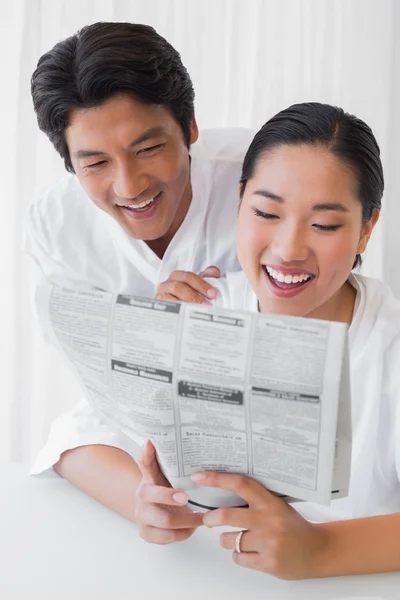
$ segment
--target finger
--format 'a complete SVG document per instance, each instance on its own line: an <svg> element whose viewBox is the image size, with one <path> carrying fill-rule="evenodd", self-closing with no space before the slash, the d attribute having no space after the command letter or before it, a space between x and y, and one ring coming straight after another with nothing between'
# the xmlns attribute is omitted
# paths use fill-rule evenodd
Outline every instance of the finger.
<svg viewBox="0 0 400 600"><path fill-rule="evenodd" d="M138 460L137 463L141 471L143 479L143 483L146 483L164 486L171 487L168 481L163 474L160 469L156 456L155 448L149 439L148 439L143 447Z"/></svg>
<svg viewBox="0 0 400 600"><path fill-rule="evenodd" d="M185 283L168 280L159 286L158 295L166 294L175 298L179 301L190 303L209 304L208 300L200 293L195 290L189 285Z"/></svg>
<svg viewBox="0 0 400 600"><path fill-rule="evenodd" d="M195 291L205 297L211 298L215 298L216 294L216 289L201 277L201 276L189 271L173 271L167 281L163 283L183 283L187 285Z"/></svg>
<svg viewBox="0 0 400 600"><path fill-rule="evenodd" d="M136 516L136 521L144 525L150 525L162 529L190 529L202 526L202 519L203 515L201 513L185 512L181 511L173 512L169 509L165 508L159 505L151 504L145 504L140 507Z"/></svg>
<svg viewBox="0 0 400 600"><path fill-rule="evenodd" d="M252 514L253 516L254 509L238 508L218 508L220 509L213 510L203 514L203 522L206 527L227 526L237 527L241 529L247 529L251 528Z"/></svg>
<svg viewBox="0 0 400 600"><path fill-rule="evenodd" d="M269 502L276 502L278 499L268 491L258 482L248 477L242 475L210 471L204 472L196 473L191 476L192 480L202 486L208 486L222 488L233 492L239 496L251 506L255 506Z"/></svg>
<svg viewBox="0 0 400 600"><path fill-rule="evenodd" d="M259 536L257 536L251 531L244 531L241 537L240 542L240 546L241 552L260 552L260 543ZM236 551L236 540L239 532L225 532L220 535L220 545L227 550Z"/></svg>
<svg viewBox="0 0 400 600"><path fill-rule="evenodd" d="M156 504L161 504L171 506L183 506L187 504L188 498L187 494L183 491L152 484L143 484L138 489L138 497L144 502Z"/></svg>
<svg viewBox="0 0 400 600"><path fill-rule="evenodd" d="M242 552L241 553L233 552L232 557L233 561L240 566L257 570L263 571L263 559L261 554L257 552Z"/></svg>
<svg viewBox="0 0 400 600"><path fill-rule="evenodd" d="M214 266L209 266L209 267L200 273L199 276L203 278L220 278L220 271L218 267Z"/></svg>
<svg viewBox="0 0 400 600"><path fill-rule="evenodd" d="M155 527L145 525L139 528L139 533L142 539L150 543L164 545L187 540L194 532L196 528L190 529L171 530L165 529L159 529Z"/></svg>
<svg viewBox="0 0 400 600"><path fill-rule="evenodd" d="M177 297L172 295L172 294L165 293L161 291L160 292L160 287L159 290L156 295L156 299L159 300L170 301L177 302L181 301Z"/></svg>

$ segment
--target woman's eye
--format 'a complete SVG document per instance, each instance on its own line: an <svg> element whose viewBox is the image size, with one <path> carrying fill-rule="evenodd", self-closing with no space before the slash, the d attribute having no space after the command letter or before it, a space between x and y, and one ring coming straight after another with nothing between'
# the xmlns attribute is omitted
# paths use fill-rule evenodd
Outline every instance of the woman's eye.
<svg viewBox="0 0 400 600"><path fill-rule="evenodd" d="M280 218L278 216L273 214L260 211L258 209L254 209L254 214L258 217L260 217L267 220L278 219Z"/></svg>
<svg viewBox="0 0 400 600"><path fill-rule="evenodd" d="M138 151L138 154L143 153L148 153L152 151L162 147L165 144L159 144L146 148L144 148Z"/></svg>
<svg viewBox="0 0 400 600"><path fill-rule="evenodd" d="M314 224L313 226L318 229L322 231L336 231L343 226L341 225L326 225Z"/></svg>

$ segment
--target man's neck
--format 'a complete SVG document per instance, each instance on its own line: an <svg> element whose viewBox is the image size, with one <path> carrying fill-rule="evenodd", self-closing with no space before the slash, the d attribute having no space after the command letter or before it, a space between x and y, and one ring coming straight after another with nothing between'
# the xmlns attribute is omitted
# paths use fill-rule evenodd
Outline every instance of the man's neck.
<svg viewBox="0 0 400 600"><path fill-rule="evenodd" d="M154 253L162 260L167 249L169 245L172 240L173 236L166 235L165 237L159 238L155 240L147 241L145 242Z"/></svg>
<svg viewBox="0 0 400 600"><path fill-rule="evenodd" d="M192 189L190 181L183 195L170 228L165 235L154 240L144 241L154 253L162 260L167 249L186 217L192 200Z"/></svg>

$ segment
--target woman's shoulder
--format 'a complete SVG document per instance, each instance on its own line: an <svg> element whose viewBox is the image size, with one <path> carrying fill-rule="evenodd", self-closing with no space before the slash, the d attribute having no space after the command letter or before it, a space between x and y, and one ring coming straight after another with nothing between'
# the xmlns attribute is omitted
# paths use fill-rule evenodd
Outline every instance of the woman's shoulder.
<svg viewBox="0 0 400 600"><path fill-rule="evenodd" d="M396 324L400 329L400 299L396 298L390 286L385 282L379 279L359 274L352 276L357 281L359 286L363 288L366 299L366 308L369 310L375 310L378 318L385 320L389 318L394 326Z"/></svg>
<svg viewBox="0 0 400 600"><path fill-rule="evenodd" d="M357 275L352 274L351 284L356 288L360 296L359 317L359 326L370 339L378 338L381 346L383 341L386 347L391 346L400 347L400 300L396 298L390 286L385 282L378 279L357 274Z"/></svg>

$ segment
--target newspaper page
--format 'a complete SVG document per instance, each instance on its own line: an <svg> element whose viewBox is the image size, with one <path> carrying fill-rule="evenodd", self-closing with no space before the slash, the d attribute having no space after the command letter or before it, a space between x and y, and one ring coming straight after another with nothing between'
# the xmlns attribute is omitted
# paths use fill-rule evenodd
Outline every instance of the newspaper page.
<svg viewBox="0 0 400 600"><path fill-rule="evenodd" d="M172 486L187 491L191 506L203 509L244 505L244 501L228 491L198 486L189 478L192 473L202 470L213 470L248 475L282 497L328 504L331 497L346 495L349 481L351 449L350 391L346 324L278 315L268 315L193 304L184 304L98 291L71 290L56 286L45 285L38 290L39 315L48 340L57 346L69 359L88 397L102 416L118 426L140 446L148 439L154 443L161 468Z"/></svg>

